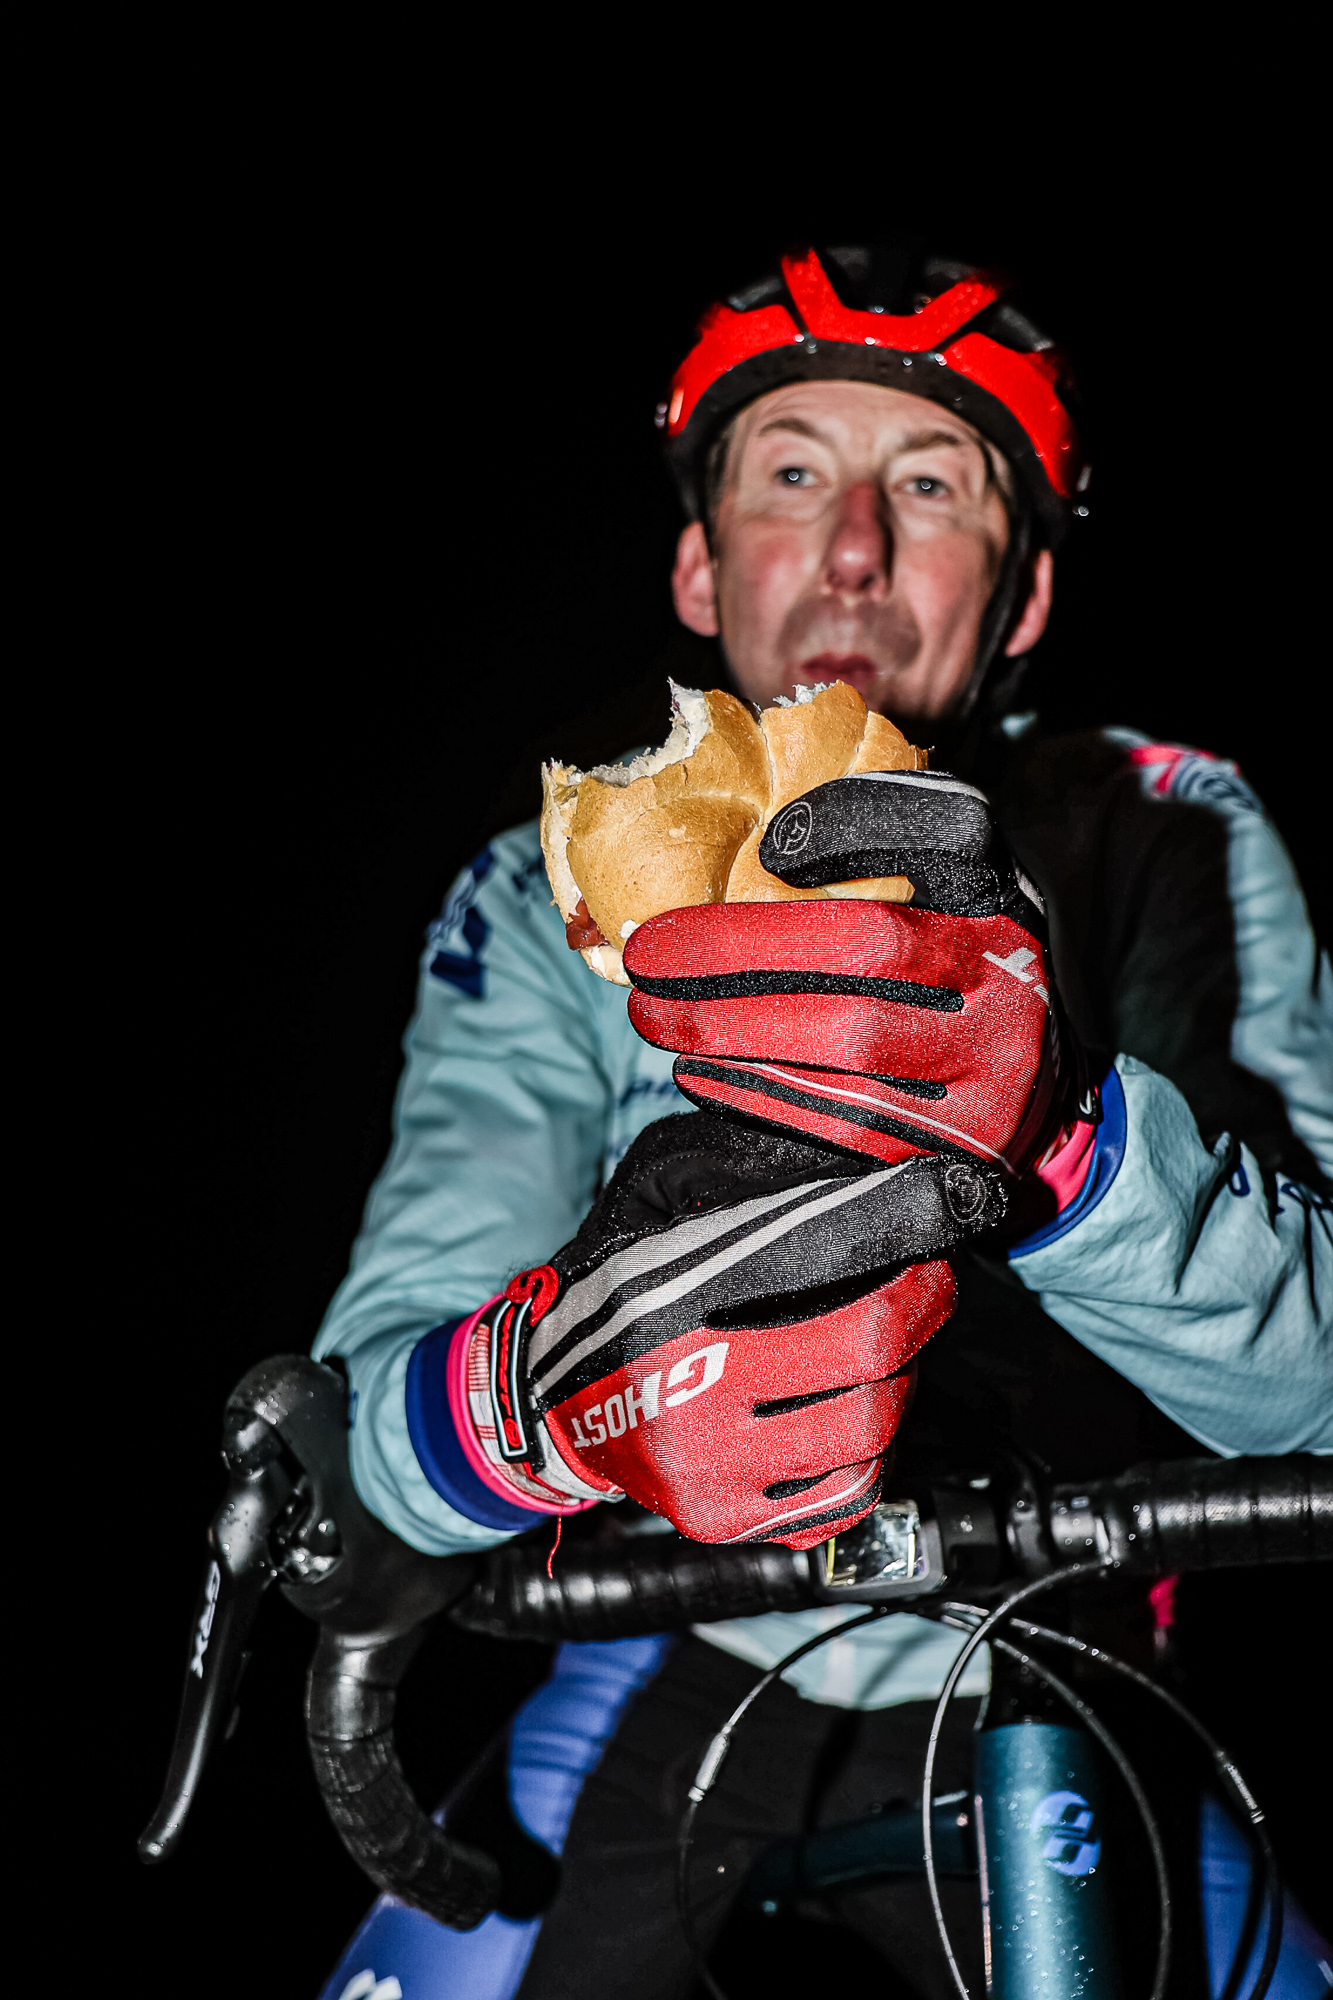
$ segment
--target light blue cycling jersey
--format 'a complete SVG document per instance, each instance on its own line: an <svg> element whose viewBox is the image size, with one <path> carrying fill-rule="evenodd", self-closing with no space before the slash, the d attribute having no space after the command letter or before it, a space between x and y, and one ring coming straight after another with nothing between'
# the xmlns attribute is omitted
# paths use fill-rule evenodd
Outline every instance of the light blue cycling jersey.
<svg viewBox="0 0 1333 2000"><path fill-rule="evenodd" d="M427 940L388 1160L370 1196L348 1276L333 1301L313 1352L345 1358L353 1390L352 1473L365 1504L408 1544L431 1553L484 1549L508 1538L459 1514L430 1485L409 1441L404 1398L408 1358L425 1333L491 1298L517 1270L542 1262L573 1236L601 1183L639 1132L663 1114L690 1110L671 1080L672 1055L642 1043L627 1021L625 990L600 981L568 947L546 880L535 821L499 836L458 880ZM1289 1176L1266 1185L1257 1159L1226 1136L1205 1145L1181 1091L1131 1053L1121 1053L1107 1097L1124 1098L1085 1194L1051 1226L1010 1253L1011 1267L1049 1316L1209 1449L1224 1455L1333 1450L1333 1240L1323 1197ZM1232 768L1115 730L1103 740L1122 749L1142 801L1185 801L1223 823L1237 982L1232 1059L1281 1095L1291 1130L1333 1179L1333 978L1318 954L1298 882L1280 839ZM803 1694L840 1705L879 1706L936 1694L962 1640L934 1623L900 1616L823 1647L790 1676ZM831 1615L815 1610L698 1628L701 1637L762 1665L772 1664Z"/></svg>

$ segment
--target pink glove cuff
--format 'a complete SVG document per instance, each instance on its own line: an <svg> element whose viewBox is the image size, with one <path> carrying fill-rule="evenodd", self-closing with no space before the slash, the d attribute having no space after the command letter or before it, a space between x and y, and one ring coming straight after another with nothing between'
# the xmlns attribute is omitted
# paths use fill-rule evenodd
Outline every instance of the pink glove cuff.
<svg viewBox="0 0 1333 2000"><path fill-rule="evenodd" d="M597 1502L592 1499L579 1500L550 1488L524 1468L508 1469L499 1457L489 1387L489 1332L483 1341L476 1338L486 1316L504 1295L496 1294L459 1325L451 1341L446 1366L446 1382L451 1417L466 1460L482 1484L509 1503L542 1515L562 1515L586 1510Z"/></svg>
<svg viewBox="0 0 1333 2000"><path fill-rule="evenodd" d="M1057 1149L1033 1169L1034 1175L1056 1196L1057 1212L1068 1208L1081 1192L1093 1159L1097 1128L1093 1124L1081 1121L1075 1124L1068 1138L1057 1145Z"/></svg>

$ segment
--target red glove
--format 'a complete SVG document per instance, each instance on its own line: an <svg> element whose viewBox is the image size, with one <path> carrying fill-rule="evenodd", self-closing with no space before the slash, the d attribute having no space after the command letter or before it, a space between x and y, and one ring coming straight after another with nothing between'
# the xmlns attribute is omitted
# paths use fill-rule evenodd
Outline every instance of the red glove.
<svg viewBox="0 0 1333 2000"><path fill-rule="evenodd" d="M1079 1113L1080 1081L1057 1029L1040 899L1007 858L983 794L944 774L884 773L834 780L790 804L770 825L760 852L765 869L798 887L868 876L907 875L914 885L913 906L854 900L709 905L668 912L639 926L625 948L631 1023L648 1042L679 1052L674 1079L688 1097L895 1163L927 1151L980 1158L1019 1175L1046 1155Z"/></svg>
<svg viewBox="0 0 1333 2000"><path fill-rule="evenodd" d="M543 1267L521 1274L466 1337L485 1346L489 1366L492 1461L531 1502L537 1492L604 1498L625 1492L699 1541L777 1539L796 1549L818 1543L864 1516L879 1498L882 1457L911 1397L911 1358L953 1309L954 1280L938 1254L1004 1215L998 1175L970 1163L930 1159L871 1173L842 1156L701 1114L663 1119L637 1139L574 1241ZM469 1356L468 1378L483 1379L480 1354Z"/></svg>

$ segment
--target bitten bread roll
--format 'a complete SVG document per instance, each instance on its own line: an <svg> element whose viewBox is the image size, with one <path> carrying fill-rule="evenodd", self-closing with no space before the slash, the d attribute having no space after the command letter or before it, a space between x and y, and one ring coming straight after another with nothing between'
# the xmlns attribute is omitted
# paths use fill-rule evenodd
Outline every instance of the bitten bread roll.
<svg viewBox="0 0 1333 2000"><path fill-rule="evenodd" d="M599 766L586 773L554 762L544 767L541 836L548 877L571 944L600 976L626 986L621 949L636 925L669 909L704 903L853 897L904 902L913 894L906 877L875 878L810 889L791 888L761 868L758 847L771 817L794 798L826 781L860 771L925 769L928 758L844 682L806 691L761 714L726 692L685 689L672 682L673 722L666 744L623 765Z"/></svg>

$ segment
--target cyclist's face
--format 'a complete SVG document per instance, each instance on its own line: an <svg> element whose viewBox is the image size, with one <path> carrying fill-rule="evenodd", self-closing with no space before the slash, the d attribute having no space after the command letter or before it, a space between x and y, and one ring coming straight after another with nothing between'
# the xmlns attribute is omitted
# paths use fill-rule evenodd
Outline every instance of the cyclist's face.
<svg viewBox="0 0 1333 2000"><path fill-rule="evenodd" d="M907 721L945 716L968 685L983 613L999 572L1009 531L1000 481L1010 478L1004 460L964 420L922 398L865 382L831 381L787 385L747 406L735 423L711 552L697 523L681 536L674 581L677 612L693 631L720 634L737 682L748 697L763 704L800 686L840 679L855 685L870 707ZM1050 606L1050 558L1041 556L1032 599L1006 649L1015 654L1036 643Z"/></svg>

